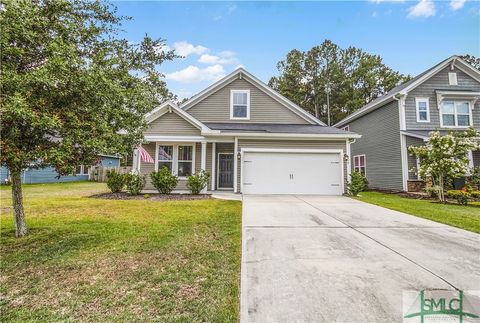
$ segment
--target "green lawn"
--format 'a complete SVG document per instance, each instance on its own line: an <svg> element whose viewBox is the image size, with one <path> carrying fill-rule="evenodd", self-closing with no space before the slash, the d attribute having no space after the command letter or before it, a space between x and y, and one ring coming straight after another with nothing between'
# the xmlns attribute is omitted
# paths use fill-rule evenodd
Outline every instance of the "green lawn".
<svg viewBox="0 0 480 323"><path fill-rule="evenodd" d="M14 232L9 187L1 187L1 226L0 309L3 321L138 321L189 322L193 321L224 322L239 321L239 284L241 245L241 203L237 201L212 200L159 202L144 200L119 201L94 199L86 196L107 190L105 184L81 182L77 183L25 185L24 192L29 236L19 239L13 238Z"/></svg>
<svg viewBox="0 0 480 323"><path fill-rule="evenodd" d="M434 201L424 200L418 200L399 196L395 194L389 194L378 192L361 192L357 198L362 201L399 211L438 222L457 227L474 232L480 233L480 208L478 205L472 206L463 206L452 204L442 204Z"/></svg>

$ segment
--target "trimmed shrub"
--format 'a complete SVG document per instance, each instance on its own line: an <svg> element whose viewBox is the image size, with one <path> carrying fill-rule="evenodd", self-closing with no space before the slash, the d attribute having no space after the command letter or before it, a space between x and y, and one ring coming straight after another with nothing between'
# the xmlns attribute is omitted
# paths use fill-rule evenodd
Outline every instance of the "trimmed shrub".
<svg viewBox="0 0 480 323"><path fill-rule="evenodd" d="M131 173L126 175L126 184L127 192L132 195L138 195L144 187L145 185L145 176L134 173Z"/></svg>
<svg viewBox="0 0 480 323"><path fill-rule="evenodd" d="M449 190L448 192L447 190L447 195L449 198L456 199L459 204L462 205L467 205L470 197L470 195L467 191L461 190Z"/></svg>
<svg viewBox="0 0 480 323"><path fill-rule="evenodd" d="M470 192L471 197L475 199L480 199L480 191L474 191Z"/></svg>
<svg viewBox="0 0 480 323"><path fill-rule="evenodd" d="M200 170L200 171L193 175L188 176L187 179L187 186L193 195L194 194L199 194L206 186L210 177L210 174L204 170Z"/></svg>
<svg viewBox="0 0 480 323"><path fill-rule="evenodd" d="M350 174L350 181L347 185L348 194L352 196L357 196L359 192L364 191L366 190L368 185L368 181L366 177L359 172L355 171Z"/></svg>
<svg viewBox="0 0 480 323"><path fill-rule="evenodd" d="M121 191L125 185L126 181L126 174L121 174L117 172L114 170L109 170L106 175L107 177L107 183L106 181L107 186L111 191L112 193L116 193Z"/></svg>
<svg viewBox="0 0 480 323"><path fill-rule="evenodd" d="M150 175L152 182L153 186L162 194L170 194L174 190L178 183L178 177L172 174L170 170L165 166L157 172L152 172Z"/></svg>

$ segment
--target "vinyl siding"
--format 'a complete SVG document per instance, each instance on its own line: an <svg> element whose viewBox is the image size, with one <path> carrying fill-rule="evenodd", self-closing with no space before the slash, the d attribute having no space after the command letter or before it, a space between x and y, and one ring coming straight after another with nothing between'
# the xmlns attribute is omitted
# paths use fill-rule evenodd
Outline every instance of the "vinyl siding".
<svg viewBox="0 0 480 323"><path fill-rule="evenodd" d="M411 180L417 180L418 178L416 172L412 171L412 168L416 168L417 166L416 161L417 159L415 155L408 154L408 165L409 177L407 177ZM406 139L406 144L407 148L413 146L421 146L425 145L425 142L421 139L407 136Z"/></svg>
<svg viewBox="0 0 480 323"><path fill-rule="evenodd" d="M188 113L202 122L231 122L238 123L242 122L251 123L275 123L298 124L310 124L310 123L287 108L261 90L244 79L237 79L210 95L187 110ZM250 90L250 120L230 120L230 90L242 90L244 89Z"/></svg>
<svg viewBox="0 0 480 323"><path fill-rule="evenodd" d="M452 71L449 66L445 68L408 93L405 105L405 117L407 130L432 130L440 128L440 117L435 90L465 90L480 91L480 83L462 71L456 68ZM430 122L417 122L416 115L416 108L415 97L429 97ZM476 102L476 104L472 112L474 128L480 128L480 100ZM457 86L453 86L449 85L448 74L450 72L457 72Z"/></svg>
<svg viewBox="0 0 480 323"><path fill-rule="evenodd" d="M100 161L100 165L104 167L119 167L120 165L120 159L118 158L108 157L104 156L106 157L102 157Z"/></svg>
<svg viewBox="0 0 480 323"><path fill-rule="evenodd" d="M242 148L268 148L291 149L341 149L346 153L346 144L345 140L341 141L324 141L302 140L265 140L243 139L238 139L238 148L240 152ZM241 160L237 164L237 190L240 191L241 181ZM346 163L344 163L344 179L346 180L347 176L346 173L347 169L346 167Z"/></svg>
<svg viewBox="0 0 480 323"><path fill-rule="evenodd" d="M146 135L182 135L186 136L193 135L200 135L201 133L199 129L194 126L189 122L178 115L174 112L171 113L167 112L156 119L150 123L148 129L143 133Z"/></svg>
<svg viewBox="0 0 480 323"><path fill-rule="evenodd" d="M353 161L353 156L366 154L366 174L371 188L375 188L391 190L403 190L400 139L399 114L397 101L393 101L380 108L373 111L349 124L351 131L361 134L362 138L356 139L355 143L351 145L351 154L350 159L352 170L354 170Z"/></svg>

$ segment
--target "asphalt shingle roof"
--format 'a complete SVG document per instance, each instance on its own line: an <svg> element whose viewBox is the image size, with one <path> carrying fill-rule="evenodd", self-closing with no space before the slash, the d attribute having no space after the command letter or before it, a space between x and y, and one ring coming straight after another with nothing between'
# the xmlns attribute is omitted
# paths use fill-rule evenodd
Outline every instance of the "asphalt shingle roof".
<svg viewBox="0 0 480 323"><path fill-rule="evenodd" d="M353 132L345 131L337 128L319 125L291 124L272 124L250 123L205 123L206 126L213 130L220 130L223 132L249 132L256 133L260 132L265 133L284 133L307 134L354 134Z"/></svg>

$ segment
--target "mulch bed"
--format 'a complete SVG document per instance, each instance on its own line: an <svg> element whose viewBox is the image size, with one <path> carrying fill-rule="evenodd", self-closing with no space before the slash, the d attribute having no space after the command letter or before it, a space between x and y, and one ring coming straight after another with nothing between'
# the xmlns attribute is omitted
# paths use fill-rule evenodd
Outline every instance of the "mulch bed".
<svg viewBox="0 0 480 323"><path fill-rule="evenodd" d="M106 193L96 194L89 197L94 198L100 199L119 200L150 200L155 201L178 200L201 200L210 199L212 195L206 194L193 195L191 194L166 194L152 193L136 195L131 195L126 192L120 192L118 193Z"/></svg>

